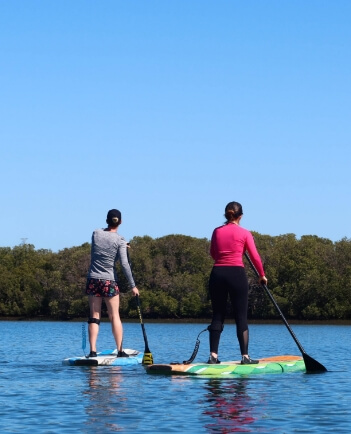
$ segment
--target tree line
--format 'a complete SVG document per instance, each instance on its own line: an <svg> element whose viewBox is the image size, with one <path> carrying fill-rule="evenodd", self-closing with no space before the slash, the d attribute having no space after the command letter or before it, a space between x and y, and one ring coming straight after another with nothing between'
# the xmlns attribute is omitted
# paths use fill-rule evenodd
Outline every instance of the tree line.
<svg viewBox="0 0 351 434"><path fill-rule="evenodd" d="M306 320L351 320L351 240L346 238L336 242L315 236L303 236L298 240L294 234L275 236L261 235L254 232L256 244L264 264L270 290L287 319ZM85 243L80 246L64 249L56 253L43 249L36 250L32 244L22 244L12 248L0 247L0 317L68 319L88 317L88 301L84 294L86 278L90 262L90 243ZM213 262L209 254L209 240L180 235L170 235L154 239L148 236L133 238L130 242L130 255L134 277L140 292L143 314L145 318L165 319L210 318L211 308L208 292L208 281ZM257 279L249 264L245 263L250 285L248 314L250 319L277 319L277 312L263 289L257 283ZM138 318L135 301L128 290L126 280L121 269L117 265L121 292L121 318Z"/></svg>

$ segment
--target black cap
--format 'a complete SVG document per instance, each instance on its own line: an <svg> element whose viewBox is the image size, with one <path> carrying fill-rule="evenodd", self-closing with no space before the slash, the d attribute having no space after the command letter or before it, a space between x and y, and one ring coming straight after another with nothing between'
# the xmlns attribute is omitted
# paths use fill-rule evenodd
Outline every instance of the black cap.
<svg viewBox="0 0 351 434"><path fill-rule="evenodd" d="M109 225L116 225L121 223L121 213L119 210L115 209L112 209L108 211L107 218L106 220Z"/></svg>

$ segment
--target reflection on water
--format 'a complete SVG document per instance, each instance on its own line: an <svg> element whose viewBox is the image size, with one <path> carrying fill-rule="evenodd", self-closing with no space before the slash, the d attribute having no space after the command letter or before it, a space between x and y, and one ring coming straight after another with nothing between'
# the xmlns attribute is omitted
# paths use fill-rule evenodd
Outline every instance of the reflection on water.
<svg viewBox="0 0 351 434"><path fill-rule="evenodd" d="M127 397L122 386L123 380L122 372L120 367L111 367L108 369L102 369L98 367L91 367L87 372L87 386L83 393L87 399L86 412L88 417L85 423L90 430L96 430L96 432L101 432L105 429L111 431L121 431L121 426L117 423L118 419L115 415L125 410Z"/></svg>
<svg viewBox="0 0 351 434"><path fill-rule="evenodd" d="M235 432L251 432L250 426L255 420L252 414L252 408L251 399L247 392L245 379L232 379L231 382L224 382L223 379L210 379L207 383L205 387L206 392L205 397L205 402L206 406L203 413L210 416L214 419L213 423L207 424L205 427L211 432L220 432L224 433Z"/></svg>

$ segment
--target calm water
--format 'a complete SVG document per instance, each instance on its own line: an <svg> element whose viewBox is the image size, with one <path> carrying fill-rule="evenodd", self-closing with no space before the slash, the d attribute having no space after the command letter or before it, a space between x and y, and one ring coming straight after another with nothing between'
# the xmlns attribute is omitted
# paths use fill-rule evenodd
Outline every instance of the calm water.
<svg viewBox="0 0 351 434"><path fill-rule="evenodd" d="M307 353L327 367L329 372L322 374L293 373L280 375L261 375L249 378L211 379L153 376L146 374L142 366L124 367L66 367L61 364L63 358L82 354L82 323L32 322L0 322L0 331L3 343L0 358L0 432L68 433L72 432L93 433L117 432L150 433L166 432L207 433L250 432L273 433L296 433L351 432L351 326L313 326L297 325L291 326ZM160 363L187 360L191 355L199 332L205 328L206 324L165 324L145 323L146 330L154 361ZM299 354L298 348L284 325L250 325L250 353L252 357L262 357L279 354ZM234 325L225 325L219 354L222 360L239 358ZM125 323L124 348L144 349L141 327L139 323ZM102 323L100 332L98 349L114 348L109 323ZM206 361L208 356L208 332L200 335L201 345L196 361Z"/></svg>

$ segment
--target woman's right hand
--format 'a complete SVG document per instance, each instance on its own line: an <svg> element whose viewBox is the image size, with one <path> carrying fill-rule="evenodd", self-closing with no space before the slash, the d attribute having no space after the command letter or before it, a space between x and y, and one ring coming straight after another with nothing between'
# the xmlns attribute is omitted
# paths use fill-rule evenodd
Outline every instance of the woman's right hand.
<svg viewBox="0 0 351 434"><path fill-rule="evenodd" d="M267 285L268 279L267 280L266 276L261 276L259 279L259 284L262 285Z"/></svg>

